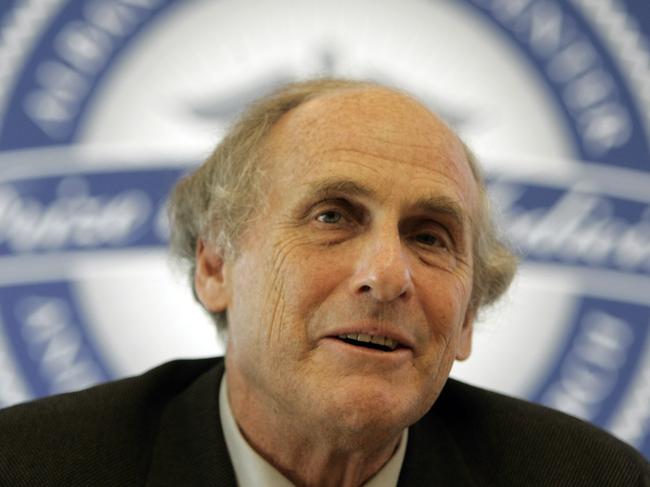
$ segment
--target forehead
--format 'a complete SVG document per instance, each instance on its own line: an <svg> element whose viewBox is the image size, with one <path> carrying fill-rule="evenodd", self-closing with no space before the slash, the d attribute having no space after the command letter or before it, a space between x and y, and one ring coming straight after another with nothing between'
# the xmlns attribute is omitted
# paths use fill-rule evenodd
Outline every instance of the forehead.
<svg viewBox="0 0 650 487"><path fill-rule="evenodd" d="M357 179L371 185L375 183L395 191L400 189L400 182L406 184L410 190L422 193L447 193L465 206L473 206L476 185L462 144L454 133L439 119L416 101L402 94L383 88L368 88L343 91L322 96L303 104L283 117L273 128L267 143L268 175L283 186L298 189L302 186L307 187L320 178ZM403 196L407 196L412 191L406 191Z"/></svg>

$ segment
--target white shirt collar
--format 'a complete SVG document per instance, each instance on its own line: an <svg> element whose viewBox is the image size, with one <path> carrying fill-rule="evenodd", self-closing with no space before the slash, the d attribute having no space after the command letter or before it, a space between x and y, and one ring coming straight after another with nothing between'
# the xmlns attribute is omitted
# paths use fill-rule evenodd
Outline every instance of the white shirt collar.
<svg viewBox="0 0 650 487"><path fill-rule="evenodd" d="M238 484L243 487L254 486L277 487L293 487L292 483L255 451L248 443L241 433L235 421L228 401L226 376L224 375L220 385L219 402L220 417L226 445L232 462ZM391 458L369 481L365 483L363 487L396 487L406 451L406 445L409 431L405 429L398 448Z"/></svg>

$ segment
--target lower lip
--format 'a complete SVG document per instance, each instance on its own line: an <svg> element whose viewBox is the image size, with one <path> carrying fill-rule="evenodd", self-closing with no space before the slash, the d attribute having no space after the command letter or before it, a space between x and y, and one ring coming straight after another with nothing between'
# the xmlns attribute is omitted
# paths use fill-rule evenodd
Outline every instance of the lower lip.
<svg viewBox="0 0 650 487"><path fill-rule="evenodd" d="M411 349L406 348L398 348L389 352L352 345L340 339L331 337L320 339L320 345L327 350L331 351L344 360L360 360L369 362L371 361L382 362L391 366L395 366L410 361L413 357Z"/></svg>

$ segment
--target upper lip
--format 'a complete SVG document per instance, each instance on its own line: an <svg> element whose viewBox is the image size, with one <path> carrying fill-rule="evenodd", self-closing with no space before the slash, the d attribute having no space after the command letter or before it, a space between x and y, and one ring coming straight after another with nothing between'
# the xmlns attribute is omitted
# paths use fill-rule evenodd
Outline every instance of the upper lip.
<svg viewBox="0 0 650 487"><path fill-rule="evenodd" d="M326 334L327 337L337 337L341 335L352 334L365 334L375 336L381 336L389 338L398 342L399 346L412 349L415 347L414 340L403 330L399 329L393 325L378 323L357 323L338 328Z"/></svg>

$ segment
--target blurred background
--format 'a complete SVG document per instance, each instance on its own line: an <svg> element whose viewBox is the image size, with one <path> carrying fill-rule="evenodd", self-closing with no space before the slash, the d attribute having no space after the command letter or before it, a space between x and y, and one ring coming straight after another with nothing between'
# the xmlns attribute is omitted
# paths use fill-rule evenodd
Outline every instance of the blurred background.
<svg viewBox="0 0 650 487"><path fill-rule="evenodd" d="M172 358L218 355L224 351L213 326L192 299L184 274L173 267L167 253L166 195L176 179L202 161L220 139L233 117L247 102L287 81L325 75L371 79L410 90L461 134L484 162L492 198L503 228L522 257L521 272L505 299L480 318L472 358L454 368L453 375L469 382L555 407L601 426L650 456L650 3L631 0L274 0L1 0L0 5L0 407L141 372Z"/></svg>

